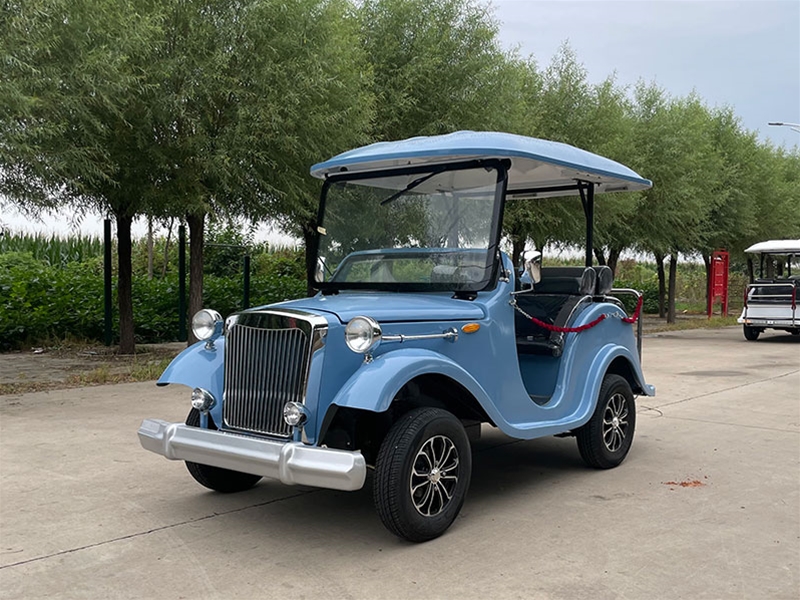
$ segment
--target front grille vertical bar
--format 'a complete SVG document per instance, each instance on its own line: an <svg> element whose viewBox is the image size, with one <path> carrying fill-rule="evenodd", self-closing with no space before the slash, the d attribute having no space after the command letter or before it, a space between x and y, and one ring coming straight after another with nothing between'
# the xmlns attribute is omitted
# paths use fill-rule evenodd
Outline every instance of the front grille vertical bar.
<svg viewBox="0 0 800 600"><path fill-rule="evenodd" d="M280 342L281 335L276 331L267 332L268 346L273 350L267 362L267 369L268 377L266 389L270 391L272 396L269 410L263 413L260 425L264 430L272 431L277 430L279 424L275 423L274 414L276 404L280 404L279 398L276 398L275 392L276 388L276 382L280 372L282 357L285 351Z"/></svg>
<svg viewBox="0 0 800 600"><path fill-rule="evenodd" d="M288 364L286 358L290 356L291 348L286 342L292 337L286 332L282 335L280 341L277 345L281 348L277 358L275 370L275 387L274 387L276 399L275 405L279 407L283 405L286 401L284 379ZM276 409L271 414L272 425L274 428L277 420Z"/></svg>
<svg viewBox="0 0 800 600"><path fill-rule="evenodd" d="M292 431L283 420L283 407L287 401L304 402L305 380L308 374L311 338L305 330L299 327L267 328L235 324L229 329L226 350L224 402L223 419L225 428L289 437Z"/></svg>

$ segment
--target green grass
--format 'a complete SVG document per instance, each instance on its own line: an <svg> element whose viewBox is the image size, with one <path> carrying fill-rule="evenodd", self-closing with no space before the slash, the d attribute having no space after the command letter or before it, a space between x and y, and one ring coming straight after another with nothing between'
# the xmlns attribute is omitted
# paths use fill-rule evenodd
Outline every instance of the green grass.
<svg viewBox="0 0 800 600"><path fill-rule="evenodd" d="M730 316L726 317L718 316L713 316L709 319L700 317L684 318L678 317L676 323L670 324L666 323L666 321L654 323L650 322L644 325L644 334L663 332L711 328L723 328L737 325L736 316Z"/></svg>

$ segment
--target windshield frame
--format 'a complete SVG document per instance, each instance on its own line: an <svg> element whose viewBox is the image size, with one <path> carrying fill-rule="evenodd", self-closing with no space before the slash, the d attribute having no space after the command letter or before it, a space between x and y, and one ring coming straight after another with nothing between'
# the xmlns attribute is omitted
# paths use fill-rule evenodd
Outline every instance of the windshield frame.
<svg viewBox="0 0 800 600"><path fill-rule="evenodd" d="M405 292L453 292L458 295L473 295L478 292L492 289L496 286L499 266L499 247L510 160L493 158L471 160L449 163L433 164L351 173L345 171L327 176L322 188L317 219L314 225L311 253L313 257L307 274L307 281L310 288L321 291L325 294L336 293L342 290L359 290ZM351 282L315 281L315 268L319 261L320 234L320 225L324 229L325 208L328 192L332 185L339 183L384 177L410 175L474 169L496 170L497 175L492 213L489 244L487 250L490 272L488 280L479 282L472 286L468 285L455 286L449 282L437 283L429 282L421 283L399 282Z"/></svg>

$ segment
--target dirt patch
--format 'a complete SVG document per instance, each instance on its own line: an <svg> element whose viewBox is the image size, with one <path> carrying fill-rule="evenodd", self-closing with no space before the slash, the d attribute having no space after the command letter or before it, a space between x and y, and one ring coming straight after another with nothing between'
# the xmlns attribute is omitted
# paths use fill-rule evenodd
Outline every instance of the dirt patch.
<svg viewBox="0 0 800 600"><path fill-rule="evenodd" d="M125 382L155 380L171 360L185 347L185 343L164 344L139 346L135 355L119 355L115 347L91 346L48 348L36 348L27 351L0 354L0 395L17 394L28 392Z"/></svg>

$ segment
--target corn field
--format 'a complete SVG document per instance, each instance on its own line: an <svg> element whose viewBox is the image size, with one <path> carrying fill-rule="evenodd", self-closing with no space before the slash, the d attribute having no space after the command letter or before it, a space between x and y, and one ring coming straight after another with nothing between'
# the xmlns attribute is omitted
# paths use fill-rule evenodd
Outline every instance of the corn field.
<svg viewBox="0 0 800 600"><path fill-rule="evenodd" d="M85 262L92 258L103 256L103 239L88 236L74 235L63 237L56 235L49 236L42 234L18 234L2 233L0 237L0 254L11 252L20 252L32 254L33 258L52 267L63 267L70 263L77 262Z"/></svg>

